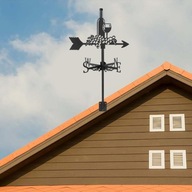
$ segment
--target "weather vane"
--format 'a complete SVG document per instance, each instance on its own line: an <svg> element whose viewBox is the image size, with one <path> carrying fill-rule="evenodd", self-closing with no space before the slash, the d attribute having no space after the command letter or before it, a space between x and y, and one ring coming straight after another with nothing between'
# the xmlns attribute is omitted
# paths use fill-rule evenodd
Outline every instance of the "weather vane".
<svg viewBox="0 0 192 192"><path fill-rule="evenodd" d="M118 43L115 36L108 36L108 34L111 30L111 28L112 28L110 23L105 23L105 21L103 17L103 10L104 9L100 8L100 16L97 22L97 35L92 35L88 37L86 42L84 43L77 37L69 37L72 43L73 43L70 49L71 50L78 50L80 49L82 45L91 46L93 45L101 49L101 60L100 64L96 64L92 63L90 58L85 58L85 63L84 61L83 66L87 69L83 72L86 73L90 70L97 71L101 71L101 77L102 99L100 103L99 101L99 111L106 111L107 109L107 104L104 100L104 72L116 70L117 72L121 72L120 69L120 62L118 62L118 58L114 58L114 62L112 63L105 63L104 56L104 52L106 45L122 45L122 48L127 47L125 46L130 45L127 42L123 41L120 43Z"/></svg>

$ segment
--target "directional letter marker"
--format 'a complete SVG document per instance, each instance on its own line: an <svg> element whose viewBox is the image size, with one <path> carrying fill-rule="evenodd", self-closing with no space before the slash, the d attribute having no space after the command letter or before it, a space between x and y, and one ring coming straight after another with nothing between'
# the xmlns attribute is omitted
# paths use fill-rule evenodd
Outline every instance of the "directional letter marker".
<svg viewBox="0 0 192 192"><path fill-rule="evenodd" d="M100 16L97 22L97 35L92 35L88 37L86 42L84 43L78 38L80 37L69 37L72 43L73 43L70 49L71 50L79 50L83 45L90 46L95 45L96 47L101 49L101 60L100 64L95 64L91 63L91 59L87 58L85 58L85 63L84 61L83 66L87 69L83 72L86 73L90 70L97 71L101 71L102 83L102 99L100 103L99 101L99 110L102 111L106 111L107 109L107 104L104 100L104 72L107 71L111 71L116 70L117 72L121 72L120 69L120 63L117 58L114 58L114 62L106 64L104 60L104 52L106 45L121 45L122 47L123 48L130 44L122 40L122 42L118 43L115 36L108 37L108 34L111 30L111 24L109 23L105 23L105 21L103 17L103 10L104 9L100 8Z"/></svg>

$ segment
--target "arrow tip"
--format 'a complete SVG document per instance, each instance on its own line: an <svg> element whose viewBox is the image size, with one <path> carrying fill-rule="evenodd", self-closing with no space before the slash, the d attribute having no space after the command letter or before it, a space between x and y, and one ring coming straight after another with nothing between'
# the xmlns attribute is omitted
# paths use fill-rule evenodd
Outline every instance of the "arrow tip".
<svg viewBox="0 0 192 192"><path fill-rule="evenodd" d="M123 48L129 45L130 44L122 40L123 44L124 45L120 48Z"/></svg>

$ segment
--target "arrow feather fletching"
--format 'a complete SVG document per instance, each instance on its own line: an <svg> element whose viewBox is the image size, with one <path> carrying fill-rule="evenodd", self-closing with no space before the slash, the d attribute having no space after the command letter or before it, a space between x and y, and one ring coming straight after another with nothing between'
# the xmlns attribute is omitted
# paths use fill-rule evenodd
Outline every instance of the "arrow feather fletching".
<svg viewBox="0 0 192 192"><path fill-rule="evenodd" d="M77 37L69 37L72 43L73 43L70 49L71 50L79 50L84 43Z"/></svg>

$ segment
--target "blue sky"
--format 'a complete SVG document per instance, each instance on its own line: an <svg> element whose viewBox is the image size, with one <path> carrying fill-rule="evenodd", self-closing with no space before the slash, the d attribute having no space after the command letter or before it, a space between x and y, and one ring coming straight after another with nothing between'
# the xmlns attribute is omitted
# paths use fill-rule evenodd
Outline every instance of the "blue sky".
<svg viewBox="0 0 192 192"><path fill-rule="evenodd" d="M7 49L9 55L13 60L22 62L22 59L26 59L26 55L18 52L10 45L10 41L17 38L24 39L28 37L33 34L37 34L43 32L45 32L57 38L58 38L68 32L63 28L62 23L70 16L69 9L69 5L68 1L60 1L54 0L56 1L48 0L45 1L41 0L35 0L31 1L25 0L0 0L0 24L1 28L0 33L0 49ZM0 71L3 73L8 73L12 71L12 70L2 66Z"/></svg>
<svg viewBox="0 0 192 192"><path fill-rule="evenodd" d="M13 39L18 36L19 37L24 38L34 34L46 31L48 33L56 37L67 33L62 27L62 23L69 19L74 19L80 23L85 17L83 13L79 16L78 12L75 12L72 3L74 1L62 0L45 0L47 1L39 0L32 0L34 1L26 0L0 0L0 24L1 28L0 32L1 40L0 38L1 47L5 45L11 39ZM87 21L90 18L86 18Z"/></svg>
<svg viewBox="0 0 192 192"><path fill-rule="evenodd" d="M192 40L191 36L192 32L192 0L121 0L65 0L0 0L0 133L1 137L0 144L0 159L57 126L92 105L100 101L100 74L96 72L83 73L83 64L85 57L91 58L94 63L100 62L100 51L94 47L83 47L78 51L70 51L71 43L69 39L70 36L78 36L82 41L86 41L87 37L96 34L96 22L99 15L99 8L103 8L106 22L112 23L112 29L110 35L116 35L117 41L126 40L130 45L123 49L117 46L106 47L106 62L112 62L114 57L118 57L121 64L121 73L111 72L107 72L105 76L105 96L109 95L158 66L167 61L190 72L192 71L191 59L192 61Z"/></svg>
<svg viewBox="0 0 192 192"><path fill-rule="evenodd" d="M54 20L59 20L67 17L68 13L68 4L66 0L61 3L59 1L45 0L47 1L37 0L30 1L22 0L15 0L17 1L9 0L0 0L0 14L1 18L0 19L1 29L0 33L1 37L1 43L6 43L11 38L15 38L15 36L25 37L30 35L34 33L38 33L43 31L47 31L49 33L53 35L59 35L58 32L51 24L51 20L56 19ZM59 32L62 33L62 31Z"/></svg>

